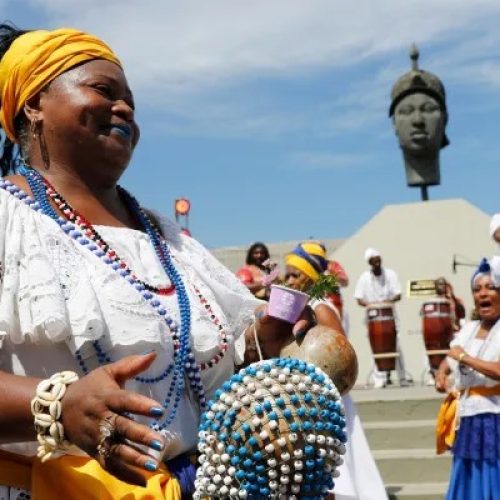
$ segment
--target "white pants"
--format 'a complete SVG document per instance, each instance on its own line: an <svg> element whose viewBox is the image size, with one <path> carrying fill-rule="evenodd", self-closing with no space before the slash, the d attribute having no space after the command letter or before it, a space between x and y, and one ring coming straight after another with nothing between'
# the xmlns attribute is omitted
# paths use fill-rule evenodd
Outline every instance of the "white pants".
<svg viewBox="0 0 500 500"><path fill-rule="evenodd" d="M399 332L396 337L396 352L400 355L396 359L396 369L398 373L398 377L399 381L405 380L406 378L404 359L402 351L400 347L399 336ZM386 380L386 376L387 376L385 371L378 371L375 361L373 361L373 368L371 377L372 381L376 387L381 387Z"/></svg>

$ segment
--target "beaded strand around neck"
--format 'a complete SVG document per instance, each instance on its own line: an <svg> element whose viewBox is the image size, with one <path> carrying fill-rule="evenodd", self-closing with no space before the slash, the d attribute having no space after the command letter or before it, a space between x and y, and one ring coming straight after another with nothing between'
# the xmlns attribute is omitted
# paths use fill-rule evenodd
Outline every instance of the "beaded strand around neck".
<svg viewBox="0 0 500 500"><path fill-rule="evenodd" d="M78 224L83 233L99 246L101 250L105 252L106 259L110 259L115 270L118 263L120 269L131 273L130 268L105 241L86 218L72 207L55 189L48 181L38 174L42 181L45 187L46 196L50 197L56 204L59 209L69 221ZM192 284L192 289L203 307L210 320L218 329L220 341L219 346L219 352L209 360L200 364L201 370L205 370L218 364L223 358L228 348L228 338L223 326L220 321L215 315L211 306L197 287ZM155 288L138 279L137 276L133 275L136 279L138 283L144 285L145 289L159 295L169 295L175 291L175 285L168 288ZM107 355L98 342L94 342L94 347L99 359L103 362L111 363L111 359ZM167 369L164 374L146 379L142 377L136 377L136 380L146 383L163 380ZM159 241L164 241L159 229L155 224L151 224ZM33 186L37 193L41 191L38 183L32 182ZM123 188L118 187L123 197L130 196ZM44 208L53 210L50 204ZM30 170L26 169L29 176Z"/></svg>
<svg viewBox="0 0 500 500"><path fill-rule="evenodd" d="M163 405L170 412L163 422L157 421L151 426L157 429L165 429L174 419L185 388L185 377L188 378L191 388L197 397L202 408L207 404L199 367L194 358L190 343L191 316L189 299L182 278L173 264L168 247L136 200L122 188L118 188L131 213L135 216L147 233L162 266L175 288L180 315L180 327L162 306L160 302L132 273L129 268L121 265L111 255L90 239L86 230L91 231L92 227L83 217L74 216L72 221L58 216L48 200L49 193L57 191L35 170L24 167L19 171L27 180L35 198L36 204L24 194L16 196L24 200L27 204L56 221L64 232L80 244L87 248L119 274L142 295L143 299L163 318L172 334L174 345L174 362L170 365L157 377L144 378L138 377L138 381L146 383L154 383L164 379L173 372L171 384ZM94 345L99 363L112 361L96 341ZM0 186L15 195L22 191L8 181L2 180ZM81 355L77 352L76 357L84 372L88 371ZM60 196L54 197L63 200Z"/></svg>

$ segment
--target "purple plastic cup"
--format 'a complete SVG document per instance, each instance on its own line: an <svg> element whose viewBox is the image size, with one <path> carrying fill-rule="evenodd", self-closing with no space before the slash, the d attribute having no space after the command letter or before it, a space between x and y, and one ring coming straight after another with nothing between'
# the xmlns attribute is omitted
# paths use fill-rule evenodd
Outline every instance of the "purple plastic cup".
<svg viewBox="0 0 500 500"><path fill-rule="evenodd" d="M293 324L297 321L309 300L309 295L300 291L277 285L271 285L271 289L268 307L268 315L273 317Z"/></svg>

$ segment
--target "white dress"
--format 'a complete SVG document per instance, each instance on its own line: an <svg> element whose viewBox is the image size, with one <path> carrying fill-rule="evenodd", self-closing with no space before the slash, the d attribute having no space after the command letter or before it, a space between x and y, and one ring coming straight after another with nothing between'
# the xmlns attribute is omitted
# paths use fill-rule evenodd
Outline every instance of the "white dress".
<svg viewBox="0 0 500 500"><path fill-rule="evenodd" d="M335 500L387 500L387 494L381 477L372 455L355 405L350 395L342 396L346 420L346 431L348 438L346 445L346 452L343 458L344 462L338 469L340 476L334 479L335 485L333 491L335 495ZM320 304L324 304L330 307L339 316L338 310L328 301L313 300L308 303L313 309Z"/></svg>
<svg viewBox="0 0 500 500"><path fill-rule="evenodd" d="M53 220L34 210L0 188L0 369L15 374L45 378L63 369L82 372L74 356L77 350L82 354L89 369L99 366L92 341L98 339L113 360L155 349L158 357L145 375L160 374L173 360L172 338L164 320L128 282L86 248L66 235ZM252 321L255 307L260 304L234 276L194 239L180 234L180 228L168 220L160 219L161 228L171 250L175 265L183 279L189 296L192 322L191 340L196 360L206 362L219 352L219 333L192 286L196 285L226 329L230 347L220 363L202 372L202 379L208 398L233 372L237 356L234 341ZM104 239L142 280L154 286L167 286L169 282L145 233L133 229L96 226ZM175 418L166 434L166 458L195 449L200 409L196 400L188 390L182 398ZM171 376L159 383L143 384L133 380L126 385L128 389L145 394L163 404ZM1 448L15 453L35 455L36 442L3 444ZM157 297L173 319L179 320L176 294ZM137 418L149 423L151 419ZM75 448L74 453L82 453Z"/></svg>

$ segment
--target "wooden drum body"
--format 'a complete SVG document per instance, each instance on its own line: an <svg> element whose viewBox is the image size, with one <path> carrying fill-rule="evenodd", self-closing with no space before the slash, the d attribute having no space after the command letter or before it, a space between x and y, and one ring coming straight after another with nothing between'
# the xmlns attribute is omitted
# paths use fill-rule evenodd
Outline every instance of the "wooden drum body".
<svg viewBox="0 0 500 500"><path fill-rule="evenodd" d="M367 320L368 324L369 338L377 369L380 371L390 371L395 369L397 353L396 350L396 339L397 333L393 306L389 303L381 303L377 304L370 304L367 308Z"/></svg>
<svg viewBox="0 0 500 500"><path fill-rule="evenodd" d="M436 370L439 366L449 348L449 344L453 335L453 329L450 302L446 299L437 298L425 301L422 307L423 324L422 324L425 346L431 368Z"/></svg>

